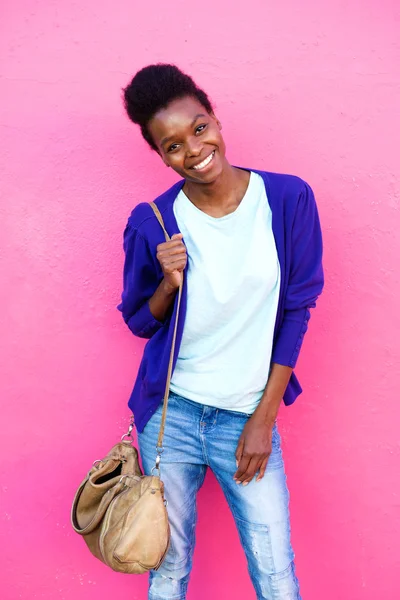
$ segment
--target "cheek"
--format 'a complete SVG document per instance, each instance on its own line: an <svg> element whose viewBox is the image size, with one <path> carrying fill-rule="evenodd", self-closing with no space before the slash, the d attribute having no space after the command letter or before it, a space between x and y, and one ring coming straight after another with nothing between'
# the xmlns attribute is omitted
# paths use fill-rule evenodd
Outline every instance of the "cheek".
<svg viewBox="0 0 400 600"><path fill-rule="evenodd" d="M226 148L224 140L222 136L220 134L218 137L218 145L219 151L222 156L225 156Z"/></svg>
<svg viewBox="0 0 400 600"><path fill-rule="evenodd" d="M163 160L166 165L166 166L171 168L178 173L182 173L184 170L184 157L178 154L173 154L167 156L163 158Z"/></svg>
<svg viewBox="0 0 400 600"><path fill-rule="evenodd" d="M224 152L226 148L224 140L221 134L221 132L219 128L216 124L212 131L210 131L210 141L213 141L219 148L222 154Z"/></svg>
<svg viewBox="0 0 400 600"><path fill-rule="evenodd" d="M162 153L161 156L161 157L163 161L167 166L171 166L175 163L177 162L177 154Z"/></svg>

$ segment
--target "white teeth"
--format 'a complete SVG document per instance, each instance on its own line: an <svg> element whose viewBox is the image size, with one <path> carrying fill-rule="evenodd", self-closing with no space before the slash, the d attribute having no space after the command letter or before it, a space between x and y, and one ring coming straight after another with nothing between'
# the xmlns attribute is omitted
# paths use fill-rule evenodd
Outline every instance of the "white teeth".
<svg viewBox="0 0 400 600"><path fill-rule="evenodd" d="M214 155L215 151L213 151L206 159L197 165L193 167L193 169L198 170L202 169L210 163Z"/></svg>

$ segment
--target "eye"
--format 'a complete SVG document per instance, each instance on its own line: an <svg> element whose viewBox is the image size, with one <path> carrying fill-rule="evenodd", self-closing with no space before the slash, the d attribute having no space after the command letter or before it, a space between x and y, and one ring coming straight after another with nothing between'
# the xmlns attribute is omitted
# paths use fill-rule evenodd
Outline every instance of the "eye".
<svg viewBox="0 0 400 600"><path fill-rule="evenodd" d="M179 146L178 144L171 144L168 149L168 152L172 152L176 150Z"/></svg>
<svg viewBox="0 0 400 600"><path fill-rule="evenodd" d="M201 133L207 128L207 124L202 124L196 127L196 133Z"/></svg>

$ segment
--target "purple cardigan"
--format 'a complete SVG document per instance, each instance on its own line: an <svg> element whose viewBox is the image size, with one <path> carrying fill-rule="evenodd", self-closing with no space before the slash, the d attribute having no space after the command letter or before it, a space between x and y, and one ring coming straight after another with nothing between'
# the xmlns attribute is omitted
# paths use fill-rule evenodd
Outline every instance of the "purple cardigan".
<svg viewBox="0 0 400 600"><path fill-rule="evenodd" d="M317 298L323 289L322 240L319 219L313 192L307 183L295 176L272 173L251 169L263 178L269 203L272 211L272 225L281 271L281 280L272 354L272 362L291 367L295 367L310 316L310 308L315 307ZM139 203L132 212L124 233L125 262L124 267L122 301L118 306L129 329L137 336L148 339L128 406L133 411L138 432L142 432L146 424L163 399L177 302L163 323L154 318L150 311L148 302L163 278L163 274L156 256L156 245L165 241L164 234L150 206L146 203ZM155 200L163 217L167 231L171 236L179 231L173 210L173 203L184 183L182 179ZM182 294L182 301L177 331L177 338L173 366L175 367L183 332L187 303L187 280L185 276ZM286 405L291 405L303 390L293 372L283 398Z"/></svg>

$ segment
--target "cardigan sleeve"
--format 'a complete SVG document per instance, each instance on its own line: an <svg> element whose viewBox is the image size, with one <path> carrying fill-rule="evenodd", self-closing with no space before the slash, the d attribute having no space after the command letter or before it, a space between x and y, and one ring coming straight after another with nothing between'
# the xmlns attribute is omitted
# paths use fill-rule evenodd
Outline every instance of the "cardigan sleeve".
<svg viewBox="0 0 400 600"><path fill-rule="evenodd" d="M286 234L291 236L290 241L291 248L288 287L283 303L283 319L276 338L272 355L272 362L280 364L294 368L296 364L307 328L310 317L310 308L315 307L317 298L323 290L324 280L322 261L322 237L318 212L313 192L307 183L303 182L303 188L299 196L291 232Z"/></svg>
<svg viewBox="0 0 400 600"><path fill-rule="evenodd" d="M164 324L156 319L152 314L149 307L149 300L157 288L158 284L156 271L154 267L154 262L147 242L137 230L128 222L124 234L124 244L125 260L123 274L123 284L122 301L117 307L122 313L123 319L135 336L150 339Z"/></svg>

